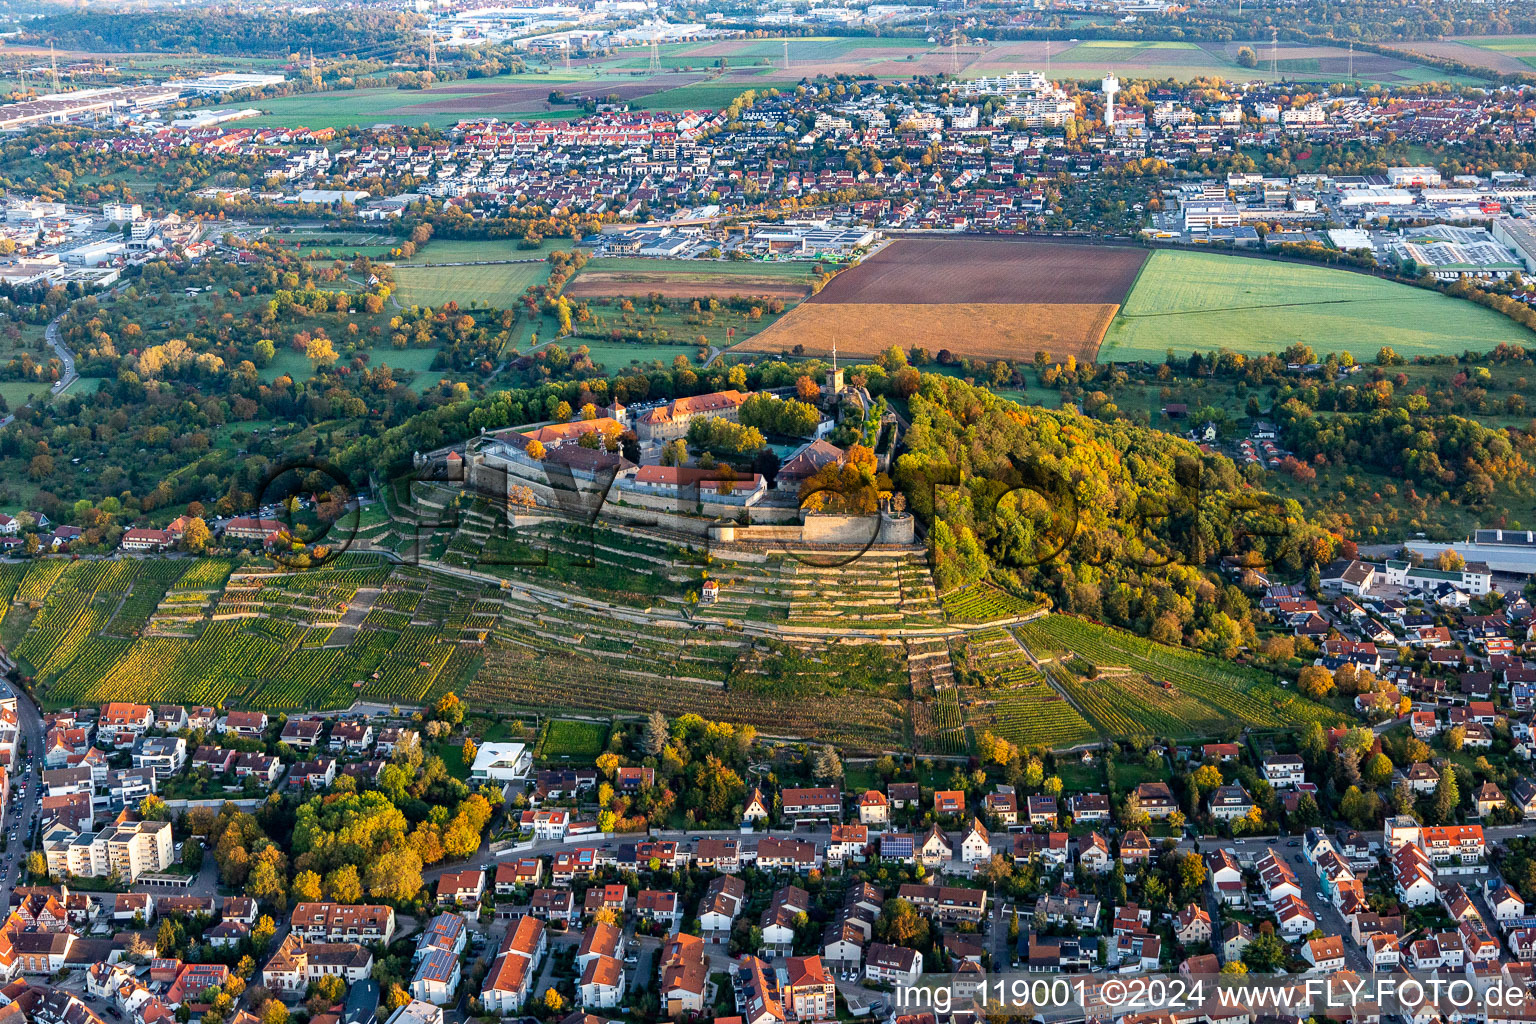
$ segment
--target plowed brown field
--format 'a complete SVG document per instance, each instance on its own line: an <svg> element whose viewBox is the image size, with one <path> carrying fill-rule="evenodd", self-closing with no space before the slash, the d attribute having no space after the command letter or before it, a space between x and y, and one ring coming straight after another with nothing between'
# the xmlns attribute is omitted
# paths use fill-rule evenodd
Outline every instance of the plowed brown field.
<svg viewBox="0 0 1536 1024"><path fill-rule="evenodd" d="M811 301L818 303L858 302L929 303L1118 303L1123 301L1147 256L1145 249L1014 240L1004 237L977 236L953 238L900 238L858 265L838 275Z"/></svg>
<svg viewBox="0 0 1536 1024"><path fill-rule="evenodd" d="M839 354L871 356L894 344L947 350L959 356L1016 361L1032 359L1036 351L1046 351L1053 360L1092 361L1112 319L1136 279L1148 253L1142 249L1022 240L993 236L900 238L857 265L835 276L820 292L734 351L829 354L835 341Z"/></svg>
<svg viewBox="0 0 1536 1024"><path fill-rule="evenodd" d="M1103 337L1118 308L1118 303L827 303L811 301L801 304L770 327L732 350L736 352L794 353L797 345L804 355L829 355L835 342L839 355L872 356L894 344L907 348L921 346L934 353L945 348L960 357L1030 361L1037 350L1047 352L1052 361L1064 361L1069 354L1080 362L1093 360Z"/></svg>

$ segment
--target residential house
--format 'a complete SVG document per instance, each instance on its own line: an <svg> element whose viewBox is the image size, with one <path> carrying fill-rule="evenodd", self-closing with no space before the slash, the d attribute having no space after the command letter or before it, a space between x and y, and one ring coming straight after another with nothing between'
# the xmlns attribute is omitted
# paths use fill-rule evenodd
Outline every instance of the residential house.
<svg viewBox="0 0 1536 1024"><path fill-rule="evenodd" d="M1305 768L1301 758L1293 754L1271 754L1264 758L1262 763L1264 778L1276 789L1294 788L1305 782Z"/></svg>
<svg viewBox="0 0 1536 1024"><path fill-rule="evenodd" d="M786 821L798 822L815 821L827 822L841 820L842 804L840 792L837 787L791 788L784 789L780 795L780 810Z"/></svg>
<svg viewBox="0 0 1536 1024"><path fill-rule="evenodd" d="M886 796L878 790L871 789L864 792L860 798L859 805L859 812L860 822L867 826L885 826L889 821L889 806Z"/></svg>
<svg viewBox="0 0 1536 1024"><path fill-rule="evenodd" d="M661 975L659 993L664 1014L673 1019L690 1014L699 1014L704 1012L709 973L704 941L696 936L680 933L669 937L660 950Z"/></svg>
<svg viewBox="0 0 1536 1024"><path fill-rule="evenodd" d="M1209 942L1214 934L1210 914L1202 907L1193 903L1184 906L1174 920L1174 933L1181 945L1190 946Z"/></svg>
<svg viewBox="0 0 1536 1024"><path fill-rule="evenodd" d="M1154 820L1165 820L1179 808L1167 782L1145 782L1138 784L1133 794L1133 801L1140 811Z"/></svg>
<svg viewBox="0 0 1536 1024"><path fill-rule="evenodd" d="M437 888L437 902L441 905L454 905L462 907L475 907L479 905L485 889L486 874L484 870L473 868L455 872L448 872L439 877Z"/></svg>
<svg viewBox="0 0 1536 1024"><path fill-rule="evenodd" d="M921 952L899 946L876 942L870 944L865 955L864 968L865 980L870 983L897 986L910 986L915 984L922 973L924 960Z"/></svg>
<svg viewBox="0 0 1536 1024"><path fill-rule="evenodd" d="M543 922L534 916L524 916L508 929L483 983L480 996L485 1012L505 1016L519 1013L525 1005L540 965L547 951L547 935Z"/></svg>

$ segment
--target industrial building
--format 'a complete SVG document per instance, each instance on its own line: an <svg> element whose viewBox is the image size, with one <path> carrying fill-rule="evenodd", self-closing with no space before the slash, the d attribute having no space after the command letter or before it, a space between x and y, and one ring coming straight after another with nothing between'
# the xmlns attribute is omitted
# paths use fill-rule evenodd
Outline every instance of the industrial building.
<svg viewBox="0 0 1536 1024"><path fill-rule="evenodd" d="M1504 217L1495 219L1492 224L1491 233L1494 239L1507 246L1520 261L1528 273L1536 273L1536 224L1529 220Z"/></svg>
<svg viewBox="0 0 1536 1024"><path fill-rule="evenodd" d="M13 130L44 123L58 123L86 117L98 118L115 114L122 111L152 109L172 103L181 98L181 88L175 85L159 86L146 86L97 88L54 94L23 102L0 106L0 130Z"/></svg>
<svg viewBox="0 0 1536 1024"><path fill-rule="evenodd" d="M207 75L195 78L180 80L168 83L185 91L202 95L218 95L241 90L263 88L281 84L286 80L282 74L250 74L226 72Z"/></svg>

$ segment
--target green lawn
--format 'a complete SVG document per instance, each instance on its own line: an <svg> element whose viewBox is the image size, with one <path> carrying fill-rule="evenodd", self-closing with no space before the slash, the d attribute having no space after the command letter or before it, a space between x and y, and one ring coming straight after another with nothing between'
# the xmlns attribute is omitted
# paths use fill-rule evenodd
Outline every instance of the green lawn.
<svg viewBox="0 0 1536 1024"><path fill-rule="evenodd" d="M608 723L555 719L549 722L541 753L544 760L565 759L593 760L605 750L610 729Z"/></svg>
<svg viewBox="0 0 1536 1024"><path fill-rule="evenodd" d="M475 303L500 308L512 307L528 286L543 283L548 279L549 266L542 262L478 266L396 266L395 273L398 300L403 306L422 305L436 307L454 300L463 308Z"/></svg>
<svg viewBox="0 0 1536 1024"><path fill-rule="evenodd" d="M590 357L610 373L625 372L637 366L645 366L658 359L668 369L677 355L682 355L695 362L699 347L691 344L672 344L606 343L579 338L564 338L558 343L570 350L582 344L588 348Z"/></svg>
<svg viewBox="0 0 1536 1024"><path fill-rule="evenodd" d="M35 396L37 401L46 403L50 392L50 384L22 381L0 381L0 396L3 396L10 411L14 412L18 408L27 403L29 396Z"/></svg>
<svg viewBox="0 0 1536 1024"><path fill-rule="evenodd" d="M538 247L530 249L520 248L518 239L492 240L459 240L453 239L431 240L408 259L398 261L395 266L427 266L455 263L491 260L541 260L551 252L558 250L571 251L577 246L569 237L543 240Z"/></svg>
<svg viewBox="0 0 1536 1024"><path fill-rule="evenodd" d="M1505 317L1467 301L1350 271L1217 254L1161 251L1152 254L1106 335L1097 357L1103 362L1162 359L1170 348L1180 354L1224 348L1247 354L1277 353L1296 341L1311 345L1319 353L1348 350L1358 359L1371 359L1384 344L1408 358L1421 354L1456 354L1468 349L1487 352L1503 342L1530 346L1536 337Z"/></svg>
<svg viewBox="0 0 1536 1024"><path fill-rule="evenodd" d="M396 349L384 344L368 351L370 365L376 367L387 365L397 371L406 371L414 373L429 372L433 361L438 353L437 347ZM443 375L452 375L450 371L444 370Z"/></svg>
<svg viewBox="0 0 1536 1024"><path fill-rule="evenodd" d="M274 358L269 364L258 371L260 378L269 382L285 375L296 381L306 381L313 375L313 367L304 353L298 352L289 347L277 348Z"/></svg>

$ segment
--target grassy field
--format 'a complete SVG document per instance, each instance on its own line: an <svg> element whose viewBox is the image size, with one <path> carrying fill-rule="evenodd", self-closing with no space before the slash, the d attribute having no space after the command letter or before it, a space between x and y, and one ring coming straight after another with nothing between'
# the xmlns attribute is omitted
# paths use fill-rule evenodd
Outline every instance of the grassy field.
<svg viewBox="0 0 1536 1024"><path fill-rule="evenodd" d="M561 340L560 344L568 348L583 344L588 348L590 357L610 373L621 373L637 367L649 366L653 361L659 361L663 367L670 367L676 356L683 355L691 361L697 362L698 346L687 344L661 344L607 343L579 338Z"/></svg>
<svg viewBox="0 0 1536 1024"><path fill-rule="evenodd" d="M519 247L519 240L473 240L437 239L430 241L409 258L397 261L396 266L426 266L490 260L538 260L557 250L571 251L577 246L569 237L544 240L536 248L526 249Z"/></svg>
<svg viewBox="0 0 1536 1024"><path fill-rule="evenodd" d="M548 278L548 264L541 262L472 266L398 266L395 271L398 301L404 306L423 305L436 307L453 300L463 307L477 304L502 308L513 306L527 287L545 282Z"/></svg>
<svg viewBox="0 0 1536 1024"><path fill-rule="evenodd" d="M552 719L549 723L541 749L541 755L545 760L564 759L594 760L605 748L610 729L607 723L559 719Z"/></svg>
<svg viewBox="0 0 1536 1024"><path fill-rule="evenodd" d="M565 119L581 114L581 108L545 110L530 101L526 106L518 104L490 103L483 109L466 108L465 104L473 104L479 93L454 90L452 83L431 90L415 91L383 87L291 96L229 105L226 109L254 108L262 111L261 115L237 122L242 127L341 127L387 123L415 126L428 122L436 126L451 125L463 117L492 116L517 120ZM505 106L516 109L492 109Z"/></svg>
<svg viewBox="0 0 1536 1024"><path fill-rule="evenodd" d="M46 401L51 390L49 384L24 381L0 381L0 397L4 398L8 408L12 411L27 403L29 396L35 396L38 401Z"/></svg>
<svg viewBox="0 0 1536 1024"><path fill-rule="evenodd" d="M598 257L588 261L581 272L633 272L649 274L658 274L703 280L720 277L743 276L772 276L792 280L813 277L816 264L811 261L717 261L673 260L620 257Z"/></svg>
<svg viewBox="0 0 1536 1024"><path fill-rule="evenodd" d="M1296 341L1309 344L1320 354L1330 350L1349 351L1358 359L1371 359L1384 344L1406 357L1492 349L1502 342L1531 345L1532 334L1501 315L1466 301L1349 271L1206 253L1156 252L1149 259L1127 301L1111 323L1099 351L1100 362L1163 358L1169 349L1181 354L1225 348L1248 354L1277 353Z"/></svg>
<svg viewBox="0 0 1536 1024"><path fill-rule="evenodd" d="M763 91L776 88L782 90L794 89L795 80L776 77L757 81L700 82L658 92L638 99L634 103L639 109L676 111L705 109L710 110L722 109L747 90Z"/></svg>

